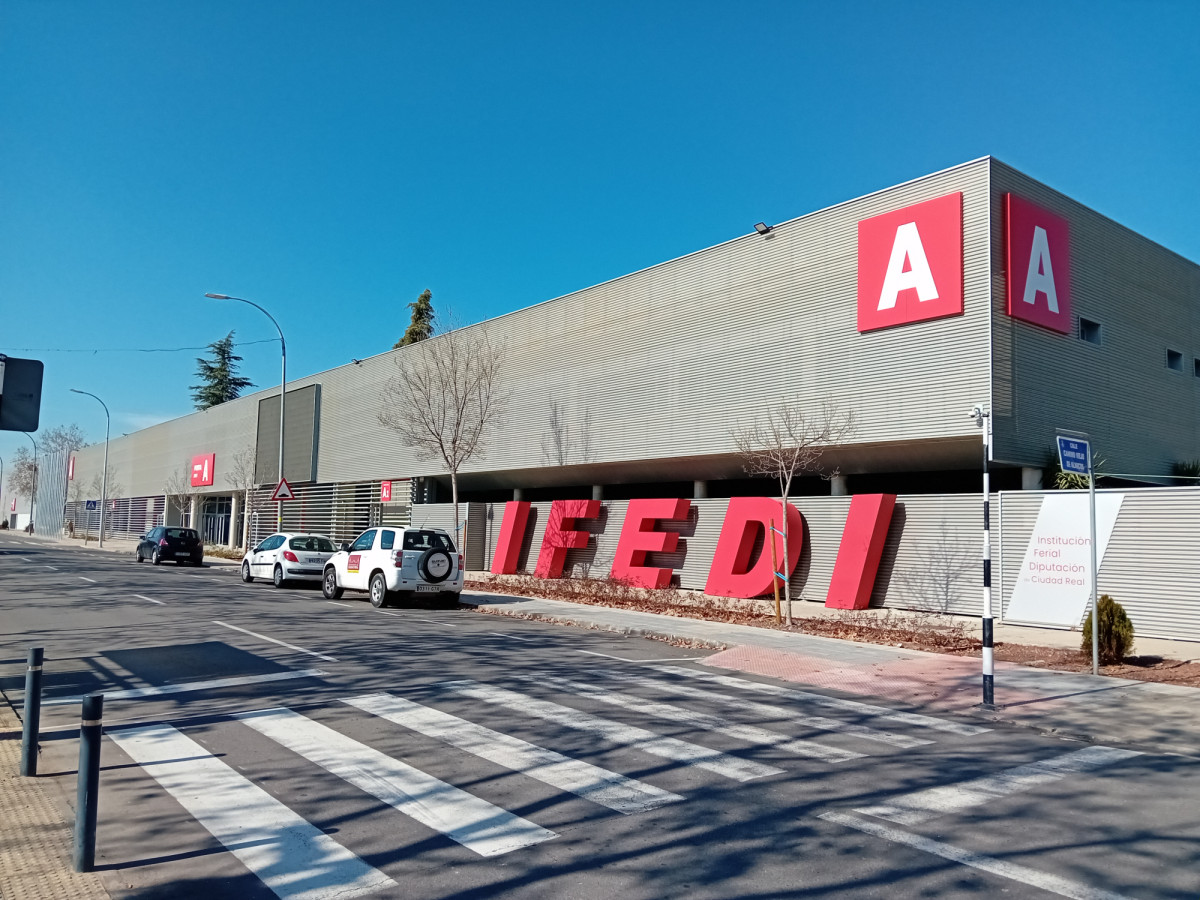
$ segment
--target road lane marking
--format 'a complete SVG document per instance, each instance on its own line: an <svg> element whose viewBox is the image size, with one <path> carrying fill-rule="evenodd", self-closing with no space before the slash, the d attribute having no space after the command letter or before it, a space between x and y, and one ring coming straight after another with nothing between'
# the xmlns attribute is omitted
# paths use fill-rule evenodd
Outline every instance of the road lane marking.
<svg viewBox="0 0 1200 900"><path fill-rule="evenodd" d="M32 560L27 557L21 556L17 558L19 559L26 562L31 562Z"/></svg>
<svg viewBox="0 0 1200 900"><path fill-rule="evenodd" d="M741 710L767 718L784 718L813 729L848 734L861 738L907 749L932 744L930 740L889 732L825 717L799 714L779 706L747 700L743 698L720 694L683 685L675 685L648 677L612 672L599 672L601 677L654 690L663 690L696 700L733 706Z"/></svg>
<svg viewBox="0 0 1200 900"><path fill-rule="evenodd" d="M211 690L218 690L222 688L303 678L316 678L327 674L321 670L309 669L274 673L252 676L244 676L174 684L118 691L103 691L106 701L136 699L155 696ZM63 705L82 702L83 697L59 698L44 701L43 705Z"/></svg>
<svg viewBox="0 0 1200 900"><path fill-rule="evenodd" d="M1092 746L1057 757L1008 769L997 774L955 784L935 787L899 796L880 804L857 808L855 812L906 825L918 824L939 815L956 812L1062 779L1070 775L1086 772L1142 754L1136 752L1101 746Z"/></svg>
<svg viewBox="0 0 1200 900"><path fill-rule="evenodd" d="M329 662L338 662L336 658L322 654L273 638L218 620L213 620L214 623L233 630L300 652L304 653Z"/></svg>
<svg viewBox="0 0 1200 900"><path fill-rule="evenodd" d="M662 672L725 686L799 700L809 703L909 724L949 733L968 736L989 732L989 728L936 718L919 714L899 712L888 708L791 688L674 666L652 667Z"/></svg>
<svg viewBox="0 0 1200 900"><path fill-rule="evenodd" d="M488 633L510 639L526 642L532 641L536 639L527 637L504 633L494 632L488 632Z"/></svg>
<svg viewBox="0 0 1200 900"><path fill-rule="evenodd" d="M159 600L143 595L138 594L134 594L133 597L140 599L156 604L161 605L166 605L163 601Z"/></svg>
<svg viewBox="0 0 1200 900"><path fill-rule="evenodd" d="M398 885L390 878L367 863L185 735L167 724L111 731L106 734L169 793L224 846L282 900L332 900L359 896Z"/></svg>
<svg viewBox="0 0 1200 900"><path fill-rule="evenodd" d="M743 759L698 745L660 735L643 728L622 724L554 703L533 698L517 692L471 681L444 682L440 686L463 695L527 715L543 719L565 727L596 734L613 743L705 770L739 781L747 781L761 777L780 774L783 769Z"/></svg>
<svg viewBox="0 0 1200 900"><path fill-rule="evenodd" d="M384 615L405 618L411 621L421 622L429 624L437 624L446 627L456 628L460 626L454 624L442 622L417 616L413 616L402 613L393 612L379 609L375 609L374 612Z"/></svg>
<svg viewBox="0 0 1200 900"><path fill-rule="evenodd" d="M50 569L56 571L60 570L57 567L49 565L43 565L44 568Z"/></svg>
<svg viewBox="0 0 1200 900"><path fill-rule="evenodd" d="M976 853L962 848L909 833L877 823L860 820L850 815L834 812L818 813L820 819L849 827L880 838L908 846L951 861L1075 900L1130 900L1123 895L1088 886L1075 881Z"/></svg>
<svg viewBox="0 0 1200 900"><path fill-rule="evenodd" d="M80 579L93 584L98 583L97 580L93 579L83 576L78 576Z"/></svg>
<svg viewBox="0 0 1200 900"><path fill-rule="evenodd" d="M575 652L626 662L635 663L653 663L683 661L693 661L703 659L707 657L662 658L644 659L640 660L627 658L588 650L578 649Z"/></svg>
<svg viewBox="0 0 1200 900"><path fill-rule="evenodd" d="M448 714L386 693L374 695L342 700L342 702L557 788L625 814L640 812L683 800L681 796Z"/></svg>
<svg viewBox="0 0 1200 900"><path fill-rule="evenodd" d="M496 856L553 838L555 833L518 816L290 710L281 708L238 715L238 719L281 745L384 802L429 828L441 833L481 856Z"/></svg>
<svg viewBox="0 0 1200 900"><path fill-rule="evenodd" d="M717 716L647 699L623 692L611 691L567 679L554 679L554 686L607 704L703 729L753 744L770 746L798 755L822 760L832 763L864 758L865 754L802 739L793 739L784 734L755 726L741 724Z"/></svg>
<svg viewBox="0 0 1200 900"><path fill-rule="evenodd" d="M349 608L353 605L351 604L342 603L334 601L325 601L330 604L335 605L346 608Z"/></svg>

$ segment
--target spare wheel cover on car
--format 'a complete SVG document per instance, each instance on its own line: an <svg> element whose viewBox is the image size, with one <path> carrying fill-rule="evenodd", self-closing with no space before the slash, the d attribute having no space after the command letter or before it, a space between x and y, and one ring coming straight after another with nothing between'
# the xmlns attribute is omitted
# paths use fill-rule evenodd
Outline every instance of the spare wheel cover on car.
<svg viewBox="0 0 1200 900"><path fill-rule="evenodd" d="M426 551L420 559L418 567L420 574L428 581L434 583L442 582L449 576L452 566L449 554L443 550L434 548Z"/></svg>

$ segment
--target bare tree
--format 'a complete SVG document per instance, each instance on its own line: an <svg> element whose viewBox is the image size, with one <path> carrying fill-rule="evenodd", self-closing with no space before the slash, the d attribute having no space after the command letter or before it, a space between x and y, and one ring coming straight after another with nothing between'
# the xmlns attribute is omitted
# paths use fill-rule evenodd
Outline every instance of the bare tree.
<svg viewBox="0 0 1200 900"><path fill-rule="evenodd" d="M185 507L190 506L190 497L196 492L190 481L190 462L185 462L182 467L173 471L164 482L163 489L168 507L173 506L178 510L181 520Z"/></svg>
<svg viewBox="0 0 1200 900"><path fill-rule="evenodd" d="M788 541L787 510L791 485L796 476L811 472L830 479L838 474L837 470L826 473L821 465L821 459L828 447L842 443L852 434L855 426L852 412L842 412L834 400L822 401L819 413L809 416L799 403L781 400L747 426L735 429L732 434L737 451L742 456L744 471L753 476L766 476L776 478L780 488L782 532L785 560L783 566L785 570ZM784 578L787 625L793 623L789 580Z"/></svg>
<svg viewBox="0 0 1200 900"><path fill-rule="evenodd" d="M923 546L910 566L898 574L896 578L912 595L907 600L923 606L931 603L935 612L947 615L954 600L976 587L971 577L978 571L978 549L973 542L965 540L942 519L939 524L939 537L930 544Z"/></svg>
<svg viewBox="0 0 1200 900"><path fill-rule="evenodd" d="M556 399L550 399L547 430L542 440L543 463L552 466L565 466L572 462L583 463L591 462L592 456L592 431L590 410L585 410L581 421L575 429L571 428L562 405Z"/></svg>
<svg viewBox="0 0 1200 900"><path fill-rule="evenodd" d="M252 445L232 454L227 479L231 486L243 496L243 517L242 548L247 549L250 538L251 523L255 514L266 505L269 496L266 492L257 490L256 471L256 449Z"/></svg>
<svg viewBox="0 0 1200 900"><path fill-rule="evenodd" d="M97 498L101 498L101 502L107 502L111 505L124 491L124 487L117 479L111 464L107 469L107 499L102 496L104 484L102 477L103 473L98 473L92 477L89 487L89 493ZM104 537L110 536L112 528L112 516L104 516L105 533Z"/></svg>
<svg viewBox="0 0 1200 900"><path fill-rule="evenodd" d="M397 373L388 380L382 393L378 422L396 432L399 440L420 458L440 461L450 473L455 523L455 542L460 543L457 475L463 465L481 453L491 430L502 416L505 399L498 381L504 353L482 326L454 330L406 347L396 357Z"/></svg>
<svg viewBox="0 0 1200 900"><path fill-rule="evenodd" d="M39 448L42 453L48 456L64 450L72 452L81 449L86 443L85 432L76 424L62 425L43 430L40 434Z"/></svg>
<svg viewBox="0 0 1200 900"><path fill-rule="evenodd" d="M21 445L15 450L9 466L9 474L7 480L8 490L28 498L32 496L37 476L37 467L32 452Z"/></svg>

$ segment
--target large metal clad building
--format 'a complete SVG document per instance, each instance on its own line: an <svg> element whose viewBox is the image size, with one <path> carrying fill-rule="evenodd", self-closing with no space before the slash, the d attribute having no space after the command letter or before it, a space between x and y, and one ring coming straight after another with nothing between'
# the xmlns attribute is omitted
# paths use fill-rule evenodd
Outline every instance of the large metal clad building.
<svg viewBox="0 0 1200 900"><path fill-rule="evenodd" d="M509 399L505 421L460 479L467 499L498 500L506 489L541 490L540 500L596 484L607 497L632 496L634 483L661 494L691 492L691 481L710 481L715 497L746 488L730 430L781 397L814 409L829 397L857 418L852 440L827 455L848 477L838 488L902 492L966 490L978 483L980 432L966 413L976 403L994 407L996 488L1021 487L1021 467L1042 467L1057 427L1089 430L1111 470L1151 475L1168 475L1172 464L1197 454L1195 307L1200 296L1199 267L994 160L984 158L775 225L767 234L752 234L479 324L505 349L503 380ZM961 314L859 330L862 222L960 194ZM327 484L446 475L437 464L415 458L378 420L382 392L400 349L298 379L289 388L320 385L311 431L289 429L288 443L315 447L315 463L306 476ZM257 423L272 421L258 406L278 391L267 390L112 441L110 456L126 497L162 495L166 479L196 454L216 454L214 493L231 491L230 460L239 452L257 447L260 463L278 447ZM1014 319L1006 313L1006 195L1011 192L1066 220L1071 235L1069 276L1073 309L1069 333ZM577 440L561 466L542 453L553 405ZM100 469L101 446L79 452L75 476L88 479ZM1098 326L1098 343L1080 339L1079 316ZM800 492L829 491L817 481ZM356 343L346 354L371 350Z"/></svg>

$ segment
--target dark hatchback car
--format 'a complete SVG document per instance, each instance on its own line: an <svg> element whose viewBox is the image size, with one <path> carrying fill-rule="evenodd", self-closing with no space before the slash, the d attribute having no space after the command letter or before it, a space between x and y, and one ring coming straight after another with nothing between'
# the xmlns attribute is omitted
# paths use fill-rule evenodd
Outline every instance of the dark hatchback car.
<svg viewBox="0 0 1200 900"><path fill-rule="evenodd" d="M155 566L166 561L173 561L179 564L189 562L199 567L203 560L203 542L195 529L174 527L156 527L142 537L135 551L135 560L139 563L148 558Z"/></svg>

